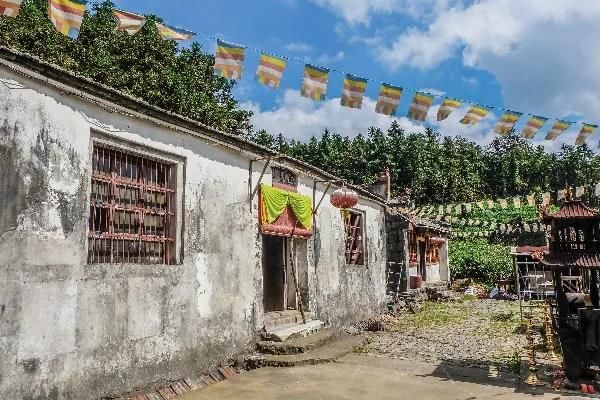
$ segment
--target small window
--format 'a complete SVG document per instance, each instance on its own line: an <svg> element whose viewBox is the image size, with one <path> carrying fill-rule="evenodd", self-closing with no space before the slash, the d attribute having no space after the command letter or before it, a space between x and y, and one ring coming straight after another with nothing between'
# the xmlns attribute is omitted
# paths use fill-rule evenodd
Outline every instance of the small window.
<svg viewBox="0 0 600 400"><path fill-rule="evenodd" d="M175 191L176 169L175 165L152 157L107 146L95 144L93 148L88 243L88 264L101 263L119 264L124 263L147 264L175 264L177 258L175 252L176 244Z"/></svg>
<svg viewBox="0 0 600 400"><path fill-rule="evenodd" d="M364 213L353 211L346 211L348 212L345 223L345 232L346 236L345 243L345 251L346 263L349 265L365 265L364 242Z"/></svg>

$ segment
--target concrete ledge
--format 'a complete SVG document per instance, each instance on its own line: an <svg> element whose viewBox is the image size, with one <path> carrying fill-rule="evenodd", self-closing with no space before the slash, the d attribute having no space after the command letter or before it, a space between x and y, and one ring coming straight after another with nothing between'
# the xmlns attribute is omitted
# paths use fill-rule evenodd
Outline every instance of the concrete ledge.
<svg viewBox="0 0 600 400"><path fill-rule="evenodd" d="M334 361L354 351L354 349L364 344L366 338L360 336L356 336L345 334L338 339L306 353L287 355L272 355L270 354L258 356L253 356L246 359L246 366L251 369L265 367L269 366L274 367L293 367L307 365L313 365L333 362Z"/></svg>

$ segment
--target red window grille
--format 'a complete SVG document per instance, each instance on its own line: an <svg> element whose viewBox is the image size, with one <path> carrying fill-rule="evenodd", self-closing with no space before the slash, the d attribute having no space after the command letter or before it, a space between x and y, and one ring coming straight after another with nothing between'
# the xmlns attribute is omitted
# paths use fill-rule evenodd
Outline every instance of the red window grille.
<svg viewBox="0 0 600 400"><path fill-rule="evenodd" d="M175 169L174 165L151 157L107 146L96 144L93 149L88 244L88 263L99 263L172 264L176 263L175 246L175 229L174 198Z"/></svg>
<svg viewBox="0 0 600 400"><path fill-rule="evenodd" d="M350 265L364 265L365 260L364 251L364 216L361 212L348 211L348 215L345 222L345 231L346 235L345 244L346 244L345 249L346 263Z"/></svg>
<svg viewBox="0 0 600 400"><path fill-rule="evenodd" d="M412 231L408 231L407 238L408 242L409 262L411 264L416 264L418 259L418 246L416 238L416 234Z"/></svg>

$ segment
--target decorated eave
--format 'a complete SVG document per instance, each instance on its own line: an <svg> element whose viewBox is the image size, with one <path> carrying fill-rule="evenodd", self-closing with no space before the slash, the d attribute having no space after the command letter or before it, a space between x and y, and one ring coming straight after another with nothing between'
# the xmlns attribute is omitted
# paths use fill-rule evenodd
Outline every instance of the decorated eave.
<svg viewBox="0 0 600 400"><path fill-rule="evenodd" d="M567 268L565 267L588 269L600 269L600 254L596 253L573 253L571 254L562 254L558 255L548 254L544 254L542 259L540 262L544 265L551 268Z"/></svg>
<svg viewBox="0 0 600 400"><path fill-rule="evenodd" d="M543 213L542 220L547 224L549 224L556 220L563 220L592 219L600 220L600 213L597 211L587 206L581 201L565 201L560 210L552 214Z"/></svg>

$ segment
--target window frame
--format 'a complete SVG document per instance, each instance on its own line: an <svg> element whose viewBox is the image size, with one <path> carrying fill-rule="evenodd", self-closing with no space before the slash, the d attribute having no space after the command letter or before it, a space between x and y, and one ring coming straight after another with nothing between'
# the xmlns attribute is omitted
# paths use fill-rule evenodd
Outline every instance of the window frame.
<svg viewBox="0 0 600 400"><path fill-rule="evenodd" d="M348 242L351 238L350 235L349 226L346 222L345 218L342 219L344 238L344 259L347 267L364 268L368 267L367 241L366 228L366 212L358 209L350 209L345 211L349 213L348 218L351 219L353 214L354 215L360 216L360 224L362 255L360 263L351 261L351 252L349 256Z"/></svg>
<svg viewBox="0 0 600 400"><path fill-rule="evenodd" d="M183 219L185 162L185 158L135 142L114 137L104 133L92 130L89 148L89 157L87 166L88 188L86 199L87 219L86 217L85 243L86 265L91 266L105 265L118 266L144 265L149 267L164 266L170 267L182 264L183 260L183 243L184 223ZM131 262L115 261L110 260L96 261L92 260L90 256L91 229L90 225L91 211L90 212L94 169L94 151L95 147L107 148L169 165L172 169L170 174L173 181L171 185L173 192L171 202L173 217L170 229L174 239L173 249L172 262L141 262L135 261Z"/></svg>

